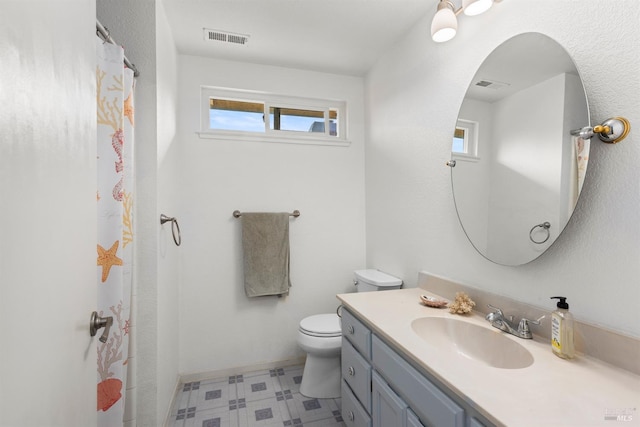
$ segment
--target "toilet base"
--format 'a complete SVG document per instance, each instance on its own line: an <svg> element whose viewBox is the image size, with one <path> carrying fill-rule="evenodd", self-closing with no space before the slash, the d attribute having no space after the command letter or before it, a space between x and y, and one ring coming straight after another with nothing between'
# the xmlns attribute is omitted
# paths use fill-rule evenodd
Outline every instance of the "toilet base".
<svg viewBox="0 0 640 427"><path fill-rule="evenodd" d="M341 395L341 364L340 355L329 357L320 357L309 354L307 355L300 387L300 392L303 396L311 398L339 398Z"/></svg>

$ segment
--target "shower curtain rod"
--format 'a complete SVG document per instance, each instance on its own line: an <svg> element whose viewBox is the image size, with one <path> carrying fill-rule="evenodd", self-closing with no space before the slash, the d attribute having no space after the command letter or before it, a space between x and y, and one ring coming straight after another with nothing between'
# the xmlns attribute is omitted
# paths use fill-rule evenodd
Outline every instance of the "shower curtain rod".
<svg viewBox="0 0 640 427"><path fill-rule="evenodd" d="M117 44L110 35L109 31L96 19L96 29L97 33L104 41L112 44L117 45ZM134 77L138 77L139 73L138 69L128 60L126 56L124 58L124 64L134 72Z"/></svg>

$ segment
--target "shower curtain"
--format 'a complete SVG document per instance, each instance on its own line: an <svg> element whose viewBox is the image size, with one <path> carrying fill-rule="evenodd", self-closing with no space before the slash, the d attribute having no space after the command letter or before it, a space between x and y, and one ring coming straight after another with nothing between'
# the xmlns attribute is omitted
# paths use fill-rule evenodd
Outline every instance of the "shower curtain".
<svg viewBox="0 0 640 427"><path fill-rule="evenodd" d="M124 413L129 340L133 247L132 191L133 187L133 141L134 110L133 95L134 83L133 72L123 66L124 52L120 46L107 43L97 38L97 66L96 70L97 86L97 214L98 218L97 263L98 310L100 317L113 316L113 323L106 343L97 341L97 406L99 426L122 426Z"/></svg>

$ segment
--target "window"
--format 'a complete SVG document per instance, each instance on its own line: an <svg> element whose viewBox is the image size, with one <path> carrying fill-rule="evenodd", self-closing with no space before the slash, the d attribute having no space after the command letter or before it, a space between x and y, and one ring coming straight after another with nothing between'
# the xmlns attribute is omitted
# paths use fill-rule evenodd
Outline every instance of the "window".
<svg viewBox="0 0 640 427"><path fill-rule="evenodd" d="M458 119L454 133L452 145L452 152L455 157L459 159L476 160L478 159L478 123L476 122L462 119Z"/></svg>
<svg viewBox="0 0 640 427"><path fill-rule="evenodd" d="M258 132L264 131L264 103L250 102L231 100L227 100L211 98L209 101L209 129Z"/></svg>
<svg viewBox="0 0 640 427"><path fill-rule="evenodd" d="M281 96L263 93L216 88L202 87L202 123L200 137L258 140L301 143L346 144L345 101L337 101Z"/></svg>

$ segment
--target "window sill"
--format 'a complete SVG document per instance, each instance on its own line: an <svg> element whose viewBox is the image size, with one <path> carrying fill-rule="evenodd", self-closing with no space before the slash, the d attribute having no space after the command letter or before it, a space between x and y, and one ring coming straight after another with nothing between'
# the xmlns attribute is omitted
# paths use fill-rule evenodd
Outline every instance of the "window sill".
<svg viewBox="0 0 640 427"><path fill-rule="evenodd" d="M284 143L289 144L312 145L333 146L346 147L350 146L351 141L334 137L326 137L320 136L316 137L307 135L276 135L259 133L237 132L231 132L219 131L213 132L202 131L196 132L200 138L225 140L230 141L240 141L270 143Z"/></svg>
<svg viewBox="0 0 640 427"><path fill-rule="evenodd" d="M451 158L452 160L474 162L479 162L480 158L476 156L460 154L461 153L452 153L452 157Z"/></svg>

